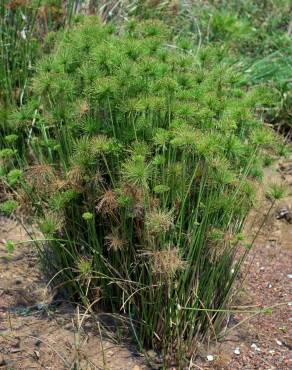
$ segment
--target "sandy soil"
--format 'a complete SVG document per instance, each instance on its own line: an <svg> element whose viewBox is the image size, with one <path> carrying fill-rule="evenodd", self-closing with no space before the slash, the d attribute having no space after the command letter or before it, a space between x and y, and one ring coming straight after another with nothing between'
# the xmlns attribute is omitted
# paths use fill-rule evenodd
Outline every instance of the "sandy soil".
<svg viewBox="0 0 292 370"><path fill-rule="evenodd" d="M28 237L23 228L15 221L0 218L0 369L50 369L55 370L70 369L136 370L149 369L134 349L101 337L98 321L86 317L80 329L82 311L67 302L56 303L46 287L45 281L38 267L36 256L30 243L19 244L13 253L8 253L5 244L6 240L25 241ZM221 369L234 370L238 369L279 370L292 369L292 249L292 223L288 216L292 213L292 195L285 197L270 215L255 244L254 248L246 260L242 276L248 271L238 301L240 307L246 306L248 310L257 311L264 307L276 306L264 314L243 313L231 315L227 330L231 332L219 343L201 351L187 369ZM265 182L276 181L285 182L292 190L292 162L286 161L267 171ZM259 208L250 217L257 222L253 225L247 223L246 234L253 234L269 207L268 201L261 201ZM276 219L283 209L287 209L288 217Z"/></svg>

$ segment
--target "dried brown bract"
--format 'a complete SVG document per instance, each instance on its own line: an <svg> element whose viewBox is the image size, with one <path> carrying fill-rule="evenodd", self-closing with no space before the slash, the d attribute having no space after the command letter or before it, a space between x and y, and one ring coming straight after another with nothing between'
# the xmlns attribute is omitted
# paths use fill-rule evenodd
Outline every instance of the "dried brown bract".
<svg viewBox="0 0 292 370"><path fill-rule="evenodd" d="M130 184L125 184L123 188L123 192L126 196L130 197L135 201L133 202L142 203L144 199L144 190L141 188L137 186Z"/></svg>
<svg viewBox="0 0 292 370"><path fill-rule="evenodd" d="M77 190L80 191L83 189L84 177L84 172L81 166L76 165L71 168L67 174L67 176L69 184Z"/></svg>
<svg viewBox="0 0 292 370"><path fill-rule="evenodd" d="M109 250L117 251L122 249L125 244L125 243L120 234L119 233L118 229L114 229L111 234L107 235L105 238L105 242Z"/></svg>
<svg viewBox="0 0 292 370"><path fill-rule="evenodd" d="M107 190L100 199L96 207L97 211L101 212L105 214L113 214L118 207L118 202L116 196L116 195L113 190Z"/></svg>
<svg viewBox="0 0 292 370"><path fill-rule="evenodd" d="M186 265L186 262L181 259L178 247L165 250L152 252L151 255L151 259L153 272L157 274L170 275L172 275L179 270L183 269Z"/></svg>
<svg viewBox="0 0 292 370"><path fill-rule="evenodd" d="M38 190L42 192L44 191L44 192L48 191L51 184L56 180L56 176L53 169L51 165L42 164L44 165L35 165L28 168L25 172L25 178L30 185L34 187Z"/></svg>

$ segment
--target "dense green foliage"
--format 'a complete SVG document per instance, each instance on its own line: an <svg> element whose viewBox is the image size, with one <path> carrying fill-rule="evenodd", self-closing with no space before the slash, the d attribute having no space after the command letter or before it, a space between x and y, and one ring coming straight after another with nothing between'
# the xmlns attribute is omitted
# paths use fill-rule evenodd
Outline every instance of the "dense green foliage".
<svg viewBox="0 0 292 370"><path fill-rule="evenodd" d="M292 132L291 106L292 98L292 23L291 19L292 5L291 0L267 0L263 1L247 0L228 0L178 1L131 1L123 3L124 12L143 18L149 18L158 17L165 20L172 29L180 47L195 51L210 43L222 44L228 52L231 64L236 64L236 68L243 73L246 85L261 84L274 93L273 104L266 113L265 118L275 125L280 131L286 134L288 142L291 138ZM125 5L131 3L131 7ZM120 15L117 11L116 16Z"/></svg>
<svg viewBox="0 0 292 370"><path fill-rule="evenodd" d="M237 86L242 77L226 64L221 46L202 48L196 56L168 44L168 28L157 21L129 22L121 34L116 34L112 26L101 26L96 18L88 17L71 30L59 33L54 50L39 62L32 86L32 99L9 116L9 123L14 133L28 144L25 166L13 146L15 137L6 137L7 147L1 150L5 181L20 192L19 201L32 215L49 241L43 255L59 274L69 293L87 304L94 302L115 312L125 314L140 345L164 351L165 362L170 351L183 358L193 348L194 342L220 331L224 314L220 310L226 307L242 259L235 261L243 223L254 199L254 182L261 176L262 160L274 139L273 135L254 114L265 94L260 90L241 91ZM22 164L23 171L9 169L18 162Z"/></svg>

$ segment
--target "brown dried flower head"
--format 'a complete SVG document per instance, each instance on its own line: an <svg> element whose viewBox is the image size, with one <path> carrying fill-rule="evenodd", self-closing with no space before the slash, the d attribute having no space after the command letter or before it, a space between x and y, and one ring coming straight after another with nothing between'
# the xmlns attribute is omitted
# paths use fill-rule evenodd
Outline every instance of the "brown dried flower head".
<svg viewBox="0 0 292 370"><path fill-rule="evenodd" d="M136 202L139 203L143 203L144 197L144 189L141 188L132 184L126 184L125 186L124 184L123 191L124 195L125 195L133 199L135 203Z"/></svg>
<svg viewBox="0 0 292 370"><path fill-rule="evenodd" d="M117 251L122 249L125 243L121 236L120 237L118 229L114 229L111 234L107 235L105 238L105 242L109 250Z"/></svg>
<svg viewBox="0 0 292 370"><path fill-rule="evenodd" d="M72 186L79 186L82 184L83 180L84 172L81 166L75 165L68 171L67 176L67 177L69 181Z"/></svg>
<svg viewBox="0 0 292 370"><path fill-rule="evenodd" d="M36 165L28 168L25 172L25 178L29 184L33 187L37 189L38 192L43 193L51 192L53 190L55 181L56 181L56 176L52 167L53 166L47 165Z"/></svg>
<svg viewBox="0 0 292 370"><path fill-rule="evenodd" d="M29 195L25 190L21 189L19 189L18 192L18 204L19 202L21 212L26 216L33 216L35 212L32 201Z"/></svg>
<svg viewBox="0 0 292 370"><path fill-rule="evenodd" d="M157 209L158 206L159 208L160 203L160 199L157 197L151 197L150 200L150 208L153 209Z"/></svg>
<svg viewBox="0 0 292 370"><path fill-rule="evenodd" d="M217 260L232 243L234 239L234 236L231 231L228 231L224 232L221 230L214 228L212 228L207 238L207 244L211 258L212 262L213 261Z"/></svg>
<svg viewBox="0 0 292 370"><path fill-rule="evenodd" d="M167 250L157 251L151 253L152 267L154 273L166 275L172 275L179 270L183 269L185 267L186 263L186 262L181 259L178 248L172 248Z"/></svg>
<svg viewBox="0 0 292 370"><path fill-rule="evenodd" d="M86 100L82 100L78 102L78 112L81 116L85 114L89 111L89 105L87 101Z"/></svg>
<svg viewBox="0 0 292 370"><path fill-rule="evenodd" d="M118 207L118 202L116 196L116 194L111 190L107 190L100 199L96 207L97 211L101 212L105 214L113 214L114 212Z"/></svg>

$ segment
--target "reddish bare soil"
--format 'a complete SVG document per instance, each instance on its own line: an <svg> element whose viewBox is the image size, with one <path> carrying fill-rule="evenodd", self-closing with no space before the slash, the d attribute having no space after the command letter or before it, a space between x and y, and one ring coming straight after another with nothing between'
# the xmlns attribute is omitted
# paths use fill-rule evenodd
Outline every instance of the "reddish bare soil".
<svg viewBox="0 0 292 370"><path fill-rule="evenodd" d="M86 317L82 324L83 314L73 305L64 302L56 307L47 289L37 264L37 259L30 243L18 245L11 255L6 251L5 240L19 241L29 239L23 228L13 221L2 218L0 222L0 361L0 369L11 370L21 369L26 370L34 369L57 370L69 369L80 370L103 369L112 370L140 370L146 367L140 366L141 359L136 356L126 347L101 338L102 330L99 329L98 321Z"/></svg>
<svg viewBox="0 0 292 370"><path fill-rule="evenodd" d="M292 370L292 161L285 161L266 170L264 181L264 187L272 183L283 183L287 185L287 196L278 203L267 217L267 212L271 204L264 198L262 189L257 209L253 210L245 228L245 236L253 236L265 218L265 224L258 236L254 246L244 264L242 275L244 283L237 300L238 308L253 311L257 311L270 306L266 313L258 314L254 313L238 314L232 315L228 329L230 333L214 348L210 348L203 354L204 359L196 362L195 368L207 369L250 370ZM277 219L283 210L288 211L284 218ZM213 361L209 362L205 360L208 354L213 356Z"/></svg>
<svg viewBox="0 0 292 370"><path fill-rule="evenodd" d="M47 289L38 265L36 256L30 243L19 244L13 253L8 253L5 244L7 240L21 241L29 239L23 228L13 221L1 217L0 222L0 369L44 369L61 370L65 369L86 370L92 369L115 370L134 370L149 369L143 362L143 358L138 356L127 347L104 338L97 321L86 317L80 328L80 323L83 317L82 311L68 303L64 302L56 306L51 295ZM288 195L270 214L264 227L258 237L254 247L245 263L242 275L246 277L237 302L239 307L255 312L265 307L273 307L264 314L244 313L231 315L225 338L215 345L201 351L186 369L205 369L288 370L292 368L292 222L292 195ZM292 188L292 162L288 161L267 171L265 182L277 181L286 182L291 194ZM252 214L246 228L246 235L252 235L269 209L269 203L262 199L257 209ZM291 212L291 220L287 217L280 219L276 217L284 208Z"/></svg>

